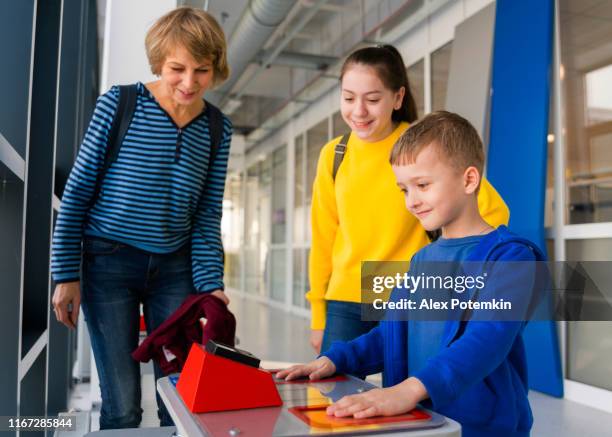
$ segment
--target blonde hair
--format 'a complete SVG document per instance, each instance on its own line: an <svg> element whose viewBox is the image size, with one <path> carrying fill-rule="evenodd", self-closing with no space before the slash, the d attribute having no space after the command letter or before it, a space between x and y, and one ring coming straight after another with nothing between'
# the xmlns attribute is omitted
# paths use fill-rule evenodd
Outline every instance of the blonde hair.
<svg viewBox="0 0 612 437"><path fill-rule="evenodd" d="M390 164L395 165L413 164L420 152L430 145L436 147L442 159L446 160L451 166L462 172L469 167L474 166L481 176L484 165L484 156L483 145L478 133L469 121L457 114L445 111L437 111L429 114L408 128L400 137L393 147L390 156Z"/></svg>
<svg viewBox="0 0 612 437"><path fill-rule="evenodd" d="M169 12L157 20L148 31L145 40L145 47L152 73L156 75L160 75L162 66L167 56L178 46L184 47L196 61L211 60L213 67L213 78L215 86L229 78L229 67L227 61L227 52L225 36L221 27L211 15L202 10L189 7L180 7Z"/></svg>

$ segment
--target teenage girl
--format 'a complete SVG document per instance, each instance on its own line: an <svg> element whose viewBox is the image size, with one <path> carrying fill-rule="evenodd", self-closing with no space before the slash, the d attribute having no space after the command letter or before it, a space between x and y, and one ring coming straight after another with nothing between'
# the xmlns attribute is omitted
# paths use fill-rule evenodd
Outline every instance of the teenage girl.
<svg viewBox="0 0 612 437"><path fill-rule="evenodd" d="M320 155L313 189L312 210L312 242L309 263L310 290L306 296L311 305L311 344L317 353L326 350L333 341L353 339L371 330L378 322L361 321L361 293L360 270L362 261L371 260L389 261L410 260L413 254L429 242L428 236L418 221L405 207L403 194L396 185L389 159L391 148L398 138L417 118L416 104L411 93L403 60L399 52L392 45L362 48L349 55L341 69L341 116L351 130L344 157L334 180L333 171L336 145L341 141L341 137L334 139L324 146ZM483 180L478 197L479 208L482 215L491 226L497 227L508 222L509 211L503 200L487 180Z"/></svg>

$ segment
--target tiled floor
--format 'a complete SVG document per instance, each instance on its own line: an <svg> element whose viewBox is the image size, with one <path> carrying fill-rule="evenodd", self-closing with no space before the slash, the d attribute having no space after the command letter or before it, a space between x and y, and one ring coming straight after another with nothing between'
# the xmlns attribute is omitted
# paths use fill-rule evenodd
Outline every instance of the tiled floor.
<svg viewBox="0 0 612 437"><path fill-rule="evenodd" d="M534 421L532 436L559 437L579 436L584 437L612 437L612 415L578 403L552 397L536 392L530 392L529 397L533 411Z"/></svg>
<svg viewBox="0 0 612 437"><path fill-rule="evenodd" d="M309 325L306 319L249 299L229 294L232 299L230 306L238 321L237 334L240 340L240 348L247 350L266 360L297 362L303 362L314 358L314 353L309 345ZM535 420L531 436L538 437L597 437L612 436L612 415L574 402L550 397L536 392L530 392L530 398ZM144 412L141 427L153 427L158 426L153 378L149 368L145 368L143 379L143 400L142 405ZM87 404L88 384L80 384L75 392L72 405L78 408L85 409L92 407ZM98 429L98 409L95 405L92 410L92 430ZM376 383L379 379L373 378L372 382Z"/></svg>

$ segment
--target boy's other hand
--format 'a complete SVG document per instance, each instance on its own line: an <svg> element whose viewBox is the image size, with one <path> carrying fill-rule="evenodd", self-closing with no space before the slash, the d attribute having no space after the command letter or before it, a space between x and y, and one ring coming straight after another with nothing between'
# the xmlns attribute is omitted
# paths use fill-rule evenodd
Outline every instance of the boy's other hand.
<svg viewBox="0 0 612 437"><path fill-rule="evenodd" d="M313 348L317 354L321 354L321 348L323 337L324 330L314 329L311 332L310 339L310 343Z"/></svg>
<svg viewBox="0 0 612 437"><path fill-rule="evenodd" d="M328 415L333 415L337 417L353 416L355 418L366 418L376 416L389 416L401 414L408 412L415 408L418 402L428 397L427 392L424 386L417 378L411 377L401 383L391 387L382 389L376 388L361 394L346 396L328 407L326 411Z"/></svg>
<svg viewBox="0 0 612 437"><path fill-rule="evenodd" d="M306 364L295 365L281 371L276 374L276 377L288 381L301 377L309 377L310 380L314 380L321 379L334 374L336 370L335 364L327 357L320 357L318 359Z"/></svg>

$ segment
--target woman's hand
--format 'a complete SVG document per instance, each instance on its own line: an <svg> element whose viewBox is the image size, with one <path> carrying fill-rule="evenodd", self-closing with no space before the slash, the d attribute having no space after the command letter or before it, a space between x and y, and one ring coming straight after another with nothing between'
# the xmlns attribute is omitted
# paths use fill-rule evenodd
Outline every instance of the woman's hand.
<svg viewBox="0 0 612 437"><path fill-rule="evenodd" d="M411 377L401 383L391 387L382 389L376 388L361 394L346 396L328 407L326 411L328 415L333 415L337 417L353 416L355 418L364 418L376 416L387 416L396 415L408 412L415 408L418 402L427 398L428 396L426 388L417 378Z"/></svg>
<svg viewBox="0 0 612 437"><path fill-rule="evenodd" d="M220 299L226 306L229 305L230 301L226 294L225 294L223 290L219 289L212 292L210 294Z"/></svg>
<svg viewBox="0 0 612 437"><path fill-rule="evenodd" d="M276 377L280 379L291 380L304 376L309 377L310 380L318 380L334 374L336 370L335 364L328 358L323 356L309 363L305 364L295 365L281 371L276 374Z"/></svg>
<svg viewBox="0 0 612 437"><path fill-rule="evenodd" d="M80 281L75 281L73 282L61 283L56 285L52 299L52 303L56 318L60 322L69 328L75 329L79 314L81 297L80 294Z"/></svg>
<svg viewBox="0 0 612 437"><path fill-rule="evenodd" d="M317 330L313 329L311 332L310 339L310 343L313 348L317 354L321 354L321 348L323 337L324 330Z"/></svg>

